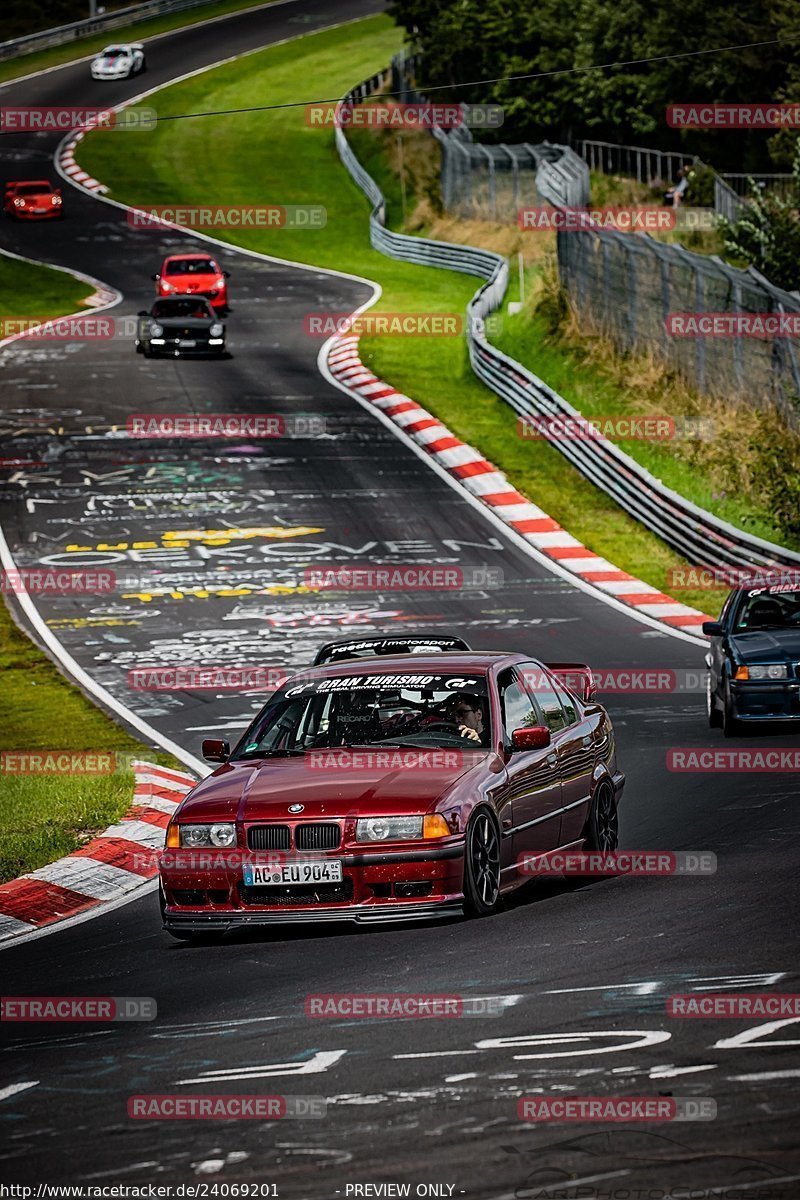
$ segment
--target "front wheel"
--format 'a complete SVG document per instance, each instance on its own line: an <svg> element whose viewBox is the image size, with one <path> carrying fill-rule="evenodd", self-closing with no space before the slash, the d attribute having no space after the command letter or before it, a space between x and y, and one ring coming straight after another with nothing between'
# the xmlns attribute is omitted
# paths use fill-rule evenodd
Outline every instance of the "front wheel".
<svg viewBox="0 0 800 1200"><path fill-rule="evenodd" d="M709 671L707 679L707 691L706 695L707 701L707 711L708 723L711 728L718 728L722 726L722 717L717 706L715 694L713 686L711 673Z"/></svg>
<svg viewBox="0 0 800 1200"><path fill-rule="evenodd" d="M618 813L613 789L604 783L598 788L593 801L586 827L585 850L606 853L616 851L618 844Z"/></svg>
<svg viewBox="0 0 800 1200"><path fill-rule="evenodd" d="M471 917L487 916L495 910L498 904L500 883L500 834L496 823L488 811L481 809L472 819L468 827L465 846L464 887L464 914Z"/></svg>
<svg viewBox="0 0 800 1200"><path fill-rule="evenodd" d="M726 691L721 722L722 723L723 735L727 738L736 737L741 731L741 725L734 713L732 700L729 687Z"/></svg>

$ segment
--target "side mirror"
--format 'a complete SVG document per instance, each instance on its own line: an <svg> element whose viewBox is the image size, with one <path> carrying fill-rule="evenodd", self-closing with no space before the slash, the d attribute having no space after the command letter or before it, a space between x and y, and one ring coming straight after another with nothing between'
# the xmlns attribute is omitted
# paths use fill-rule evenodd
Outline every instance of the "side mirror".
<svg viewBox="0 0 800 1200"><path fill-rule="evenodd" d="M160 280L160 275L157 273L155 273L151 275L151 279L156 282Z"/></svg>
<svg viewBox="0 0 800 1200"><path fill-rule="evenodd" d="M702 629L703 633L709 636L720 636L724 634L723 626L717 621L707 621L702 623Z"/></svg>
<svg viewBox="0 0 800 1200"><path fill-rule="evenodd" d="M222 273L224 278L230 278L230 272L226 270L225 269Z"/></svg>
<svg viewBox="0 0 800 1200"><path fill-rule="evenodd" d="M149 315L147 311L145 310L140 310L137 315L140 317L145 317Z"/></svg>
<svg viewBox="0 0 800 1200"><path fill-rule="evenodd" d="M226 740L218 739L205 739L202 743L202 754L204 759L213 762L226 762L230 756L230 749L229 744Z"/></svg>
<svg viewBox="0 0 800 1200"><path fill-rule="evenodd" d="M512 749L517 750L530 750L546 748L551 744L550 730L544 726L536 726L532 727L515 729L512 733Z"/></svg>

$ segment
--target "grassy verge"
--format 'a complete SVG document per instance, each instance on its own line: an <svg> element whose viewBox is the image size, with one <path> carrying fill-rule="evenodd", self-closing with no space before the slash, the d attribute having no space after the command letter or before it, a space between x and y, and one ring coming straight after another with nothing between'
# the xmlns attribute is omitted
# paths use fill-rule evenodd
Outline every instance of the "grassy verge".
<svg viewBox="0 0 800 1200"><path fill-rule="evenodd" d="M17 317L53 317L79 311L93 290L91 286L67 273L55 270L49 267L36 265L6 256L0 252L0 318Z"/></svg>
<svg viewBox="0 0 800 1200"><path fill-rule="evenodd" d="M0 601L0 751L62 750L131 755L179 767L175 761L134 740L69 684L40 650L17 628L4 602ZM0 767L0 883L69 853L121 816L132 803L133 775L128 769L102 775L11 774ZM56 316L79 310L88 286L67 274L0 256L0 317Z"/></svg>
<svg viewBox="0 0 800 1200"><path fill-rule="evenodd" d="M15 59L0 63L0 83L94 54L108 45L117 42L140 41L214 17L254 7L254 0L219 0L219 2L200 8L161 16L129 26L111 30L66 44L34 52Z"/></svg>
<svg viewBox="0 0 800 1200"><path fill-rule="evenodd" d="M213 178L216 204L263 200L279 203L322 203L328 208L327 228L313 232L287 230L223 231L224 240L291 259L362 273L382 283L382 311L462 312L477 282L459 274L400 264L374 252L369 245L365 202L338 161L331 132L305 126L301 110L284 110L163 123L146 139L132 139L121 154L118 140L101 131L92 133L81 146L81 165L112 188L111 195L136 205L209 201L208 180ZM519 439L513 411L473 377L463 338L374 338L363 341L363 356L376 372L426 405L461 437L477 444L522 490L592 549L659 588L667 589L668 570L681 562L674 553L574 471L552 446ZM260 52L247 60L164 90L158 95L160 114L188 111L199 102L207 110L257 105L276 95L303 95L305 81L313 77L318 94L337 95L385 64L399 43L399 34L385 17L375 17L340 30L310 35L300 41ZM352 140L363 163L384 187L392 215L401 215L401 187L384 140L362 131ZM408 204L422 205L417 224L433 213L430 181L411 179L411 157L417 152L409 139L407 161ZM722 595L685 592L682 598L709 611L717 611ZM509 230L495 229L488 241L508 253ZM453 240L468 240L474 229L450 223ZM433 233L446 237L446 222L439 222Z"/></svg>

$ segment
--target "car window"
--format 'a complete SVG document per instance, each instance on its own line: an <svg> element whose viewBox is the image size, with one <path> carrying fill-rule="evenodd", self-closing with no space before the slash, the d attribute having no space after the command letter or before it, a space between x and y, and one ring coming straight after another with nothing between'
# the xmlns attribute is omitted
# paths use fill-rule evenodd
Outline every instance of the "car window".
<svg viewBox="0 0 800 1200"><path fill-rule="evenodd" d="M563 729L576 719L575 701L570 701L571 716L563 709L559 695L563 695L563 690L543 668L533 663L523 664L521 675L528 695L541 711L544 724L553 732Z"/></svg>
<svg viewBox="0 0 800 1200"><path fill-rule="evenodd" d="M800 588L791 584L781 584L773 586L748 589L744 593L735 618L733 628L736 633L740 632L771 629L800 629Z"/></svg>
<svg viewBox="0 0 800 1200"><path fill-rule="evenodd" d="M539 716L530 698L521 685L510 671L500 677L499 683L503 724L506 744L510 744L513 731L520 728L532 727L539 724Z"/></svg>
<svg viewBox="0 0 800 1200"><path fill-rule="evenodd" d="M166 264L164 274L169 275L204 274L218 274L217 267L211 259L175 259Z"/></svg>
<svg viewBox="0 0 800 1200"><path fill-rule="evenodd" d="M555 690L566 719L566 725L573 725L578 719L578 715L575 702L570 696L558 683L554 683Z"/></svg>
<svg viewBox="0 0 800 1200"><path fill-rule="evenodd" d="M187 298L185 299L170 299L154 302L151 311L151 316L157 319L183 318L212 319L213 315L208 305L202 300Z"/></svg>

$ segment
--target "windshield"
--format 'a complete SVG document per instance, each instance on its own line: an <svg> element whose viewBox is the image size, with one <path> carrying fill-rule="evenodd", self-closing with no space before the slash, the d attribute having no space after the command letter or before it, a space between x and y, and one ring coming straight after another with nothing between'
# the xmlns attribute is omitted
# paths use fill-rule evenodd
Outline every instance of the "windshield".
<svg viewBox="0 0 800 1200"><path fill-rule="evenodd" d="M242 759L270 754L287 754L345 746L404 746L428 749L458 747L475 749L489 745L489 710L485 679L477 676L435 675L381 675L345 676L290 684L273 698L252 725L234 751L233 758Z"/></svg>
<svg viewBox="0 0 800 1200"><path fill-rule="evenodd" d="M101 56L107 58L124 57L128 54L126 49L118 47L108 47L103 51Z"/></svg>
<svg viewBox="0 0 800 1200"><path fill-rule="evenodd" d="M189 298L156 301L152 306L151 315L158 319L183 318L206 318L211 319L213 314L205 301Z"/></svg>
<svg viewBox="0 0 800 1200"><path fill-rule="evenodd" d="M744 593L734 624L734 632L740 632L769 629L800 629L800 587L786 584L763 588L751 589Z"/></svg>
<svg viewBox="0 0 800 1200"><path fill-rule="evenodd" d="M208 274L219 274L218 268L212 259L176 259L167 263L165 269L165 275Z"/></svg>
<svg viewBox="0 0 800 1200"><path fill-rule="evenodd" d="M14 194L18 196L31 196L54 191L49 183L44 182L42 183L35 183L19 186L14 189Z"/></svg>

